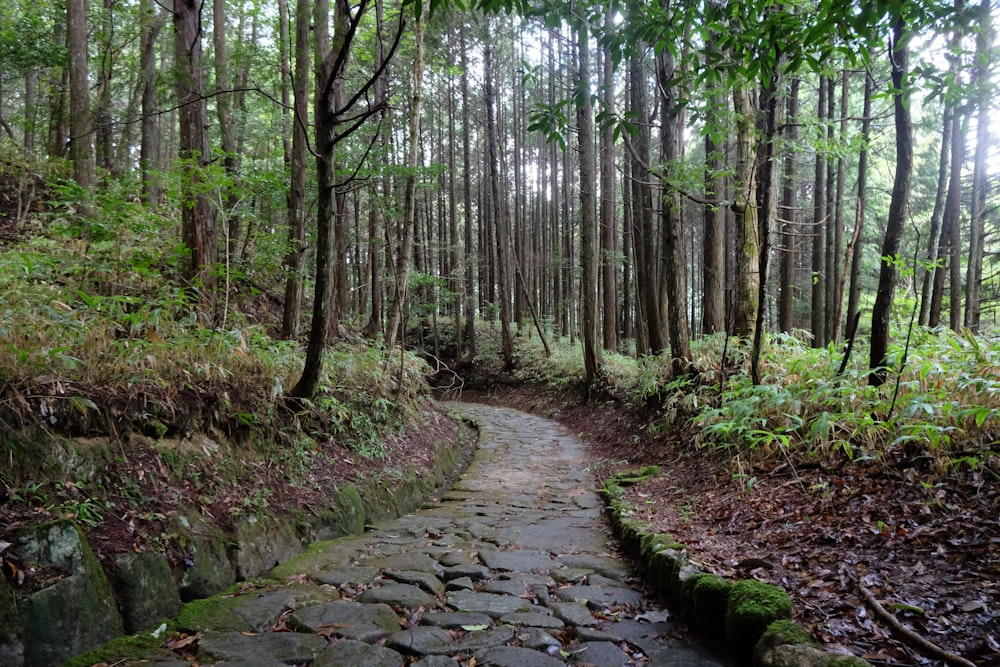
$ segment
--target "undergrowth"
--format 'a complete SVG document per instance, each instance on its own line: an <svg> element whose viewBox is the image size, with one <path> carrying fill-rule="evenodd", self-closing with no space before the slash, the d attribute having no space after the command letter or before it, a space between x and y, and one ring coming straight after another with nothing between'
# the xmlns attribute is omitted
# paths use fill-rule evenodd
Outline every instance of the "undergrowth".
<svg viewBox="0 0 1000 667"><path fill-rule="evenodd" d="M843 374L836 374L844 352L833 345L817 349L791 335L769 335L761 365L763 380L758 386L751 381L746 350L720 334L693 342L692 356L699 375L672 377L668 358L659 356L636 358L604 353L602 388L624 402L655 407L660 417L649 427L652 435L684 429L698 445L760 458L794 456L819 460L886 461L918 462L941 473L956 469L987 469L995 476L1000 458L1000 338L923 328L915 330L904 366L902 347L890 349L890 382L878 389L868 386L867 354L861 341ZM537 339L518 339L519 364L514 373L516 380L558 387L584 380L580 346L556 341L551 356L546 357ZM905 340L905 331L892 334L895 340ZM723 350L728 357L723 368Z"/></svg>

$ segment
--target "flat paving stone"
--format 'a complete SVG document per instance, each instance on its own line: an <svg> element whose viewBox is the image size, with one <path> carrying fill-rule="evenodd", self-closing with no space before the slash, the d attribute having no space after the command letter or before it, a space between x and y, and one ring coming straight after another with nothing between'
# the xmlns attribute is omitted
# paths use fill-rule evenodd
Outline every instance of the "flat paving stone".
<svg viewBox="0 0 1000 667"><path fill-rule="evenodd" d="M556 423L512 410L471 404L446 404L448 408L479 424L481 445L457 486L423 509L394 520L380 520L363 534L317 543L273 572L275 578L286 583L239 598L217 600L218 615L206 615L197 655L200 664L251 665L309 664L315 667L402 667L456 667L474 658L478 667L552 667L563 665L611 667L729 667L703 648L674 638L663 608L634 587L631 568L614 555L615 545L604 522L593 478L587 470L585 445ZM177 656L151 649L148 664L167 666Z"/></svg>
<svg viewBox="0 0 1000 667"><path fill-rule="evenodd" d="M259 664L273 663L286 664L311 663L327 648L327 640L318 635L298 633L267 633L251 636L238 632L227 632L207 631L198 640L198 658L201 662L224 661L222 662L241 661L255 662Z"/></svg>
<svg viewBox="0 0 1000 667"><path fill-rule="evenodd" d="M383 646L370 644L353 640L345 640L333 643L311 663L311 667L382 667L403 667L404 659L401 654Z"/></svg>
<svg viewBox="0 0 1000 667"><path fill-rule="evenodd" d="M387 583L387 584L364 591L358 599L363 603L383 603L395 607L403 607L409 609L416 609L422 606L431 606L434 602L434 598L419 587L411 584L395 583Z"/></svg>

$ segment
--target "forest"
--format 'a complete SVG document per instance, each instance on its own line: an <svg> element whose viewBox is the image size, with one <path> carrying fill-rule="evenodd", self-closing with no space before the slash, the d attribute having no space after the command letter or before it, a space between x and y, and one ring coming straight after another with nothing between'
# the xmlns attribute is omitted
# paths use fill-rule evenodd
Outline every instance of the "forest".
<svg viewBox="0 0 1000 667"><path fill-rule="evenodd" d="M518 385L564 397L493 397L573 415L609 460L657 461L699 451L735 490L719 508L703 495L701 510L718 520L743 498L765 513L792 491L819 505L818 514L859 513L868 535L842 547L864 553L870 572L886 565L885 551L939 549L928 575L961 568L958 601L916 584L900 593L906 618L956 652L985 662L1000 657L1000 561L996 555L1000 425L1000 142L995 5L988 0L899 0L859 4L829 0L565 2L561 0L293 0L101 0L0 0L0 367L5 431L35 426L79 437L137 431L153 439L212 428L234 439L270 427L284 448L273 460L302 471L321 457L320 430L350 450L358 467L399 455L391 443L427 398ZM0 478L11 519L34 505L100 526L119 496L92 502L23 461L11 449ZM879 632L842 610L808 622L816 637L877 662L916 660L909 648L872 646L858 636ZM812 576L805 599L854 596L855 575ZM267 505L268 490L216 492L234 502ZM599 425L610 413L628 421L629 442ZM639 497L671 498L672 488L636 488ZM649 521L692 523L649 508ZM695 463L677 475L702 484Z"/></svg>

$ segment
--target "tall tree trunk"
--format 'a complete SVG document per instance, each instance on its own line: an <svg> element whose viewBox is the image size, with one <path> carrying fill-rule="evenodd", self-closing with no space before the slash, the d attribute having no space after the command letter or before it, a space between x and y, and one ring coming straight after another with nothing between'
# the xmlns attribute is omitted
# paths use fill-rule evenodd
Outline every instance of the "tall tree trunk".
<svg viewBox="0 0 1000 667"><path fill-rule="evenodd" d="M833 325L830 331L831 340L838 343L843 324L844 302L847 270L851 251L843 255L844 241L844 209L846 178L846 157L840 154L837 159L835 209L834 219L835 231L834 241L835 249L834 275L836 283L833 304ZM849 107L849 75L846 69L841 74L840 123L838 144L845 147L848 141L847 130Z"/></svg>
<svg viewBox="0 0 1000 667"><path fill-rule="evenodd" d="M580 102L577 107L577 117L580 169L581 274L582 320L582 341L586 381L588 388L592 388L600 377L601 352L598 331L598 255L597 212L595 192L596 172L596 155L593 113L590 88L590 59L589 26L585 24L578 28L577 39L578 68L576 86Z"/></svg>
<svg viewBox="0 0 1000 667"><path fill-rule="evenodd" d="M613 351L617 350L618 315L616 277L615 189L614 128L610 122L605 121L600 128L600 244L602 299L602 331L604 348ZM611 47L605 46L602 51L601 85L602 113L611 113L614 105L614 80ZM613 13L610 7L605 12L605 29L611 32Z"/></svg>
<svg viewBox="0 0 1000 667"><path fill-rule="evenodd" d="M924 258L922 286L920 296L920 306L918 322L922 325L928 325L933 311L934 287L938 247L940 241L941 223L947 191L950 160L954 105L951 101L944 104L941 139L937 176L937 185L933 209L930 217L926 256ZM935 318L939 320L940 314L940 301L937 306Z"/></svg>
<svg viewBox="0 0 1000 667"><path fill-rule="evenodd" d="M179 155L182 165L182 239L190 254L187 278L190 284L198 289L200 305L203 317L210 320L215 319L216 281L216 268L218 253L214 211L208 198L204 193L204 171L209 159L207 124L202 63L200 4L199 0L175 0L174 5L174 48L177 71L175 86L179 112Z"/></svg>
<svg viewBox="0 0 1000 667"><path fill-rule="evenodd" d="M514 342L511 328L512 316L512 277L510 273L510 222L504 212L500 166L500 160L495 103L495 95L493 50L488 36L484 52L484 108L486 122L485 135L486 146L487 194L493 230L497 292L496 299L499 304L499 316L501 331L501 352L505 367L509 369L513 367L514 359Z"/></svg>
<svg viewBox="0 0 1000 667"><path fill-rule="evenodd" d="M156 114L158 109L156 80L157 76L156 47L159 36L165 24L167 15L165 10L157 11L153 0L141 0L142 29L140 36L141 128L140 151L140 168L144 199L152 207L160 202L161 174L160 122Z"/></svg>
<svg viewBox="0 0 1000 667"><path fill-rule="evenodd" d="M308 93L310 76L310 36L312 3L308 0L297 0L295 7L295 43L294 54L292 141L290 160L290 185L287 198L288 216L288 248L284 260L286 279L283 309L282 336L289 339L297 339L299 335L302 303L304 292L303 267L306 248L305 234L306 224L306 210L305 193L307 166Z"/></svg>
<svg viewBox="0 0 1000 667"><path fill-rule="evenodd" d="M470 128L471 118L468 86L469 68L467 53L465 25L463 21L460 27L460 65L461 69L460 84L462 104L462 197L464 205L464 251L463 266L465 278L464 296L465 300L466 334L466 349L470 362L476 355L475 312L475 279L474 262L475 256L471 161L471 147Z"/></svg>
<svg viewBox="0 0 1000 667"><path fill-rule="evenodd" d="M67 43L70 99L70 130L71 134L70 151L74 172L74 179L81 188L88 190L94 185L95 175L93 140L90 113L86 0L66 0L67 18Z"/></svg>
<svg viewBox="0 0 1000 667"><path fill-rule="evenodd" d="M887 374L890 318L897 274L895 265L906 220L910 182L913 165L913 147L909 97L906 81L908 61L907 32L904 18L900 15L894 19L890 48L890 55L892 71L894 121L896 133L896 167L885 233L882 246L878 289L872 315L872 324L869 383L873 386L881 386L886 382Z"/></svg>
<svg viewBox="0 0 1000 667"><path fill-rule="evenodd" d="M965 142L968 126L968 117L964 111L956 109L952 119L949 182L942 217L942 225L937 257L941 260L936 266L929 318L930 327L940 325L946 281L949 287L949 327L956 331L960 325L961 301L962 296L960 266L961 249L960 244L960 222L962 183L961 174L964 161Z"/></svg>
<svg viewBox="0 0 1000 667"><path fill-rule="evenodd" d="M637 353L660 354L666 347L660 313L659 294L654 245L655 241L653 218L652 194L648 169L651 152L651 139L648 119L647 84L644 64L641 56L633 56L629 63L631 108L638 118L638 130L633 141L631 176L633 215L635 221L633 238L636 258L636 297L641 303L639 307L640 319L645 335L637 339Z"/></svg>
<svg viewBox="0 0 1000 667"><path fill-rule="evenodd" d="M733 335L742 338L753 338L756 326L760 283L759 260L761 249L758 224L757 191L757 180L755 175L756 151L753 135L755 126L756 110L752 102L750 89L744 84L733 88L733 99L736 128L736 164L734 176L734 188L732 208L736 218L736 298L733 322Z"/></svg>
<svg viewBox="0 0 1000 667"><path fill-rule="evenodd" d="M973 84L979 88L975 94L978 107L976 146L974 156L972 191L970 211L969 255L966 279L966 305L964 325L972 331L979 331L981 315L981 289L984 252L984 233L986 197L989 188L987 156L990 144L989 137L991 115L990 104L993 92L990 87L988 65L994 42L994 32L990 0L981 0L976 46L976 66L973 77Z"/></svg>
<svg viewBox="0 0 1000 667"><path fill-rule="evenodd" d="M115 160L113 124L111 111L112 101L112 86L113 63L115 46L112 41L114 30L114 15L115 3L111 0L103 0L103 11L99 38L101 42L97 86L97 92L93 117L96 119L94 135L96 139L95 151L96 165L107 175L114 177L118 175Z"/></svg>
<svg viewBox="0 0 1000 667"><path fill-rule="evenodd" d="M812 342L814 347L824 347L827 338L826 325L826 274L825 231L827 223L826 192L826 173L827 157L818 149L815 161L815 174L813 192L813 203L811 268L812 272L811 316ZM819 96L817 110L817 119L821 126L826 118L829 81L827 77L821 76L819 84Z"/></svg>
<svg viewBox="0 0 1000 667"><path fill-rule="evenodd" d="M659 53L657 66L658 86L660 92L661 126L660 136L661 156L667 172L667 178L663 184L661 208L661 227L663 268L661 279L667 294L660 297L666 304L668 337L674 372L678 374L685 372L690 358L690 335L687 314L687 271L682 223L682 210L679 193L672 180L681 157L679 148L683 129L683 113L676 79L676 60L670 49L664 49ZM661 0L661 8L670 13L669 0Z"/></svg>
<svg viewBox="0 0 1000 667"><path fill-rule="evenodd" d="M781 222L781 257L779 272L780 292L778 308L778 326L780 331L787 333L791 332L795 326L794 310L796 285L795 284L796 250L798 234L796 183L796 147L798 140L799 106L799 92L801 80L796 77L791 80L789 95L786 102L787 127L785 131L786 142L789 147L789 154L785 157L782 181Z"/></svg>
<svg viewBox="0 0 1000 667"><path fill-rule="evenodd" d="M213 0L213 31L214 63L217 95L215 101L220 134L224 169L229 181L225 189L224 204L224 222L227 234L227 264L237 260L241 245L242 223L238 213L240 168L232 110L232 83L230 74L229 55L227 36L226 0Z"/></svg>
<svg viewBox="0 0 1000 667"><path fill-rule="evenodd" d="M847 329L844 333L845 340L854 336L856 332L852 331L851 327L859 312L861 289L862 244L867 196L868 157L871 132L872 95L874 82L870 74L866 74L863 101L862 124L862 147L859 155L854 228L847 251L850 256L850 285L847 310Z"/></svg>

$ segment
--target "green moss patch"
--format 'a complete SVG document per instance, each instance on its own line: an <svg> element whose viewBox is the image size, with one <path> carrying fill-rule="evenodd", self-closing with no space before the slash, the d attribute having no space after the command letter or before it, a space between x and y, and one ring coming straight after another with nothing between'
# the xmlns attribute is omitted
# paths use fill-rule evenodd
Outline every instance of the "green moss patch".
<svg viewBox="0 0 1000 667"><path fill-rule="evenodd" d="M747 659L753 654L756 643L763 635L769 625L776 621L791 618L792 603L787 593L778 587L755 580L743 580L733 584L728 594L725 621L726 635L734 654L741 659Z"/></svg>

